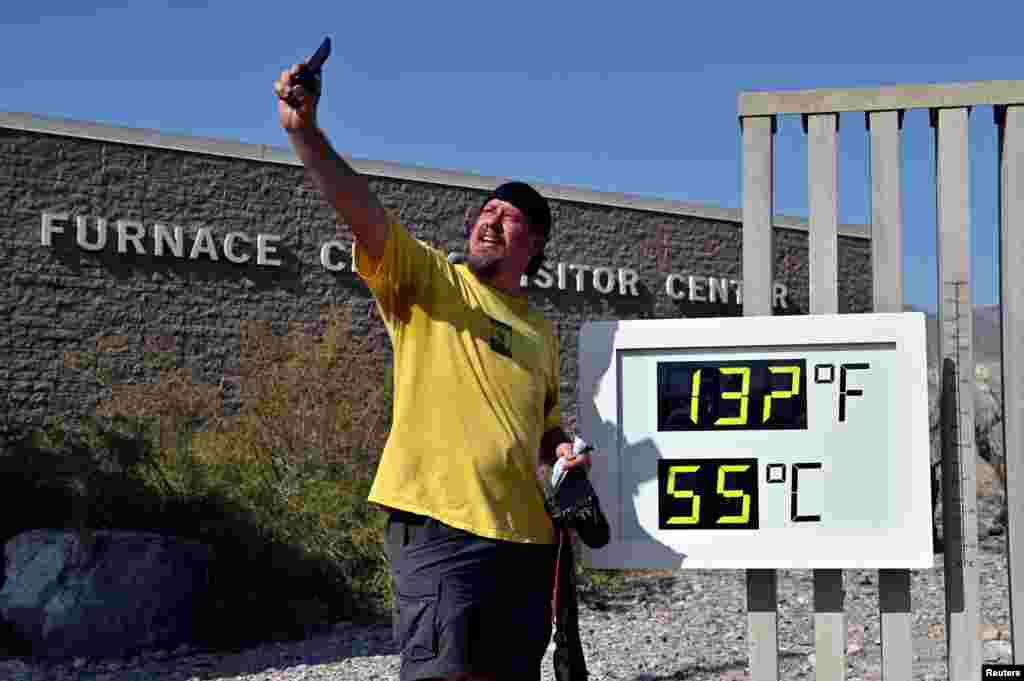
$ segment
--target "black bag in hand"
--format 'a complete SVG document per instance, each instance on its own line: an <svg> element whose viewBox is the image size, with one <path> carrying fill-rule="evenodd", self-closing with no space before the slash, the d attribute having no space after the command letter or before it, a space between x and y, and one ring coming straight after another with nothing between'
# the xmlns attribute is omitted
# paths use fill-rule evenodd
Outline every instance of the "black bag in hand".
<svg viewBox="0 0 1024 681"><path fill-rule="evenodd" d="M602 548L610 541L610 529L606 518L601 509L597 495L586 474L580 467L569 469L551 497L547 499L548 510L557 528L573 528L580 537L584 544L593 549Z"/></svg>
<svg viewBox="0 0 1024 681"><path fill-rule="evenodd" d="M555 591L553 601L555 623L553 663L556 681L588 681L588 673L579 632L574 553L569 528L574 529L584 543L591 548L601 548L610 541L610 530L595 491L583 469L579 467L568 470L555 485L552 494L544 501L558 533L559 543L555 579ZM580 439L574 445L574 452L590 450Z"/></svg>

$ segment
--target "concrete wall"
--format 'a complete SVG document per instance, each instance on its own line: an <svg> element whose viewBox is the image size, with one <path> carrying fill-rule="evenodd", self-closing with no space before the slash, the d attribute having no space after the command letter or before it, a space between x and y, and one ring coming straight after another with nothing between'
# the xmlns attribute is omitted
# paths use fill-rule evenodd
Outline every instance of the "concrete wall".
<svg viewBox="0 0 1024 681"><path fill-rule="evenodd" d="M54 414L69 418L90 413L110 392L110 383L153 381L158 370L145 361L155 353L171 353L177 365L191 368L197 381L219 384L238 364L240 322L250 319L275 319L282 331L290 321L316 320L321 304L349 304L362 331L375 334L381 352L391 352L367 290L349 268L349 252L335 252L330 260L346 266L333 273L320 264L321 245L338 238L334 214L305 182L303 172L287 151L88 124L74 124L15 114L0 114L0 403L0 431L11 435ZM566 289L531 287L531 300L557 321L563 350L562 401L566 418L574 413L577 331L585 320L741 314L740 305L672 299L665 291L665 278L675 273L685 295L689 276L741 279L741 229L739 211L536 185L551 200L555 227L546 255L553 270L557 263L632 269L638 274L637 297L596 290L588 273L583 292L576 291L576 273L567 269ZM375 162L356 162L358 170L374 175L373 186L387 206L396 211L416 236L447 251L461 250L465 218L500 180ZM798 219L779 217L775 229L775 279L789 288L787 307L776 313L807 313L807 227ZM871 310L870 244L863 226L843 226L840 231L840 313ZM276 236L277 267L255 265L256 247L240 248L252 261L239 265L225 260L222 238L235 230L255 241L259 233ZM184 228L184 257L154 255L152 231L155 223ZM117 220L141 222L145 255L118 252ZM107 219L107 246L93 253L76 244L76 217L85 215L89 239L96 239L97 217ZM217 254L188 259L198 225L208 228ZM43 214L67 214L63 233L53 232L50 246L42 244ZM96 367L80 367L84 353L95 353Z"/></svg>

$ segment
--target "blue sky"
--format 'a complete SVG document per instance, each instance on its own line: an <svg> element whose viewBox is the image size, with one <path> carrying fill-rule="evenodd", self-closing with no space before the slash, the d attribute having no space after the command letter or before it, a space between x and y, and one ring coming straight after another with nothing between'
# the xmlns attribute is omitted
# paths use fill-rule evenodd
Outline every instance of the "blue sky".
<svg viewBox="0 0 1024 681"><path fill-rule="evenodd" d="M319 119L338 151L348 156L732 207L740 207L740 140L736 106L740 91L1024 78L1024 41L1020 41L1021 5L1009 2L984 13L977 6L906 2L553 3L524 0L515 3L259 2L46 2L6 5L0 33L0 109L283 146L288 142L277 123L272 83L283 68L307 57L328 34L335 49L325 68L325 94ZM911 111L904 124L905 297L908 303L934 310L936 285L932 135L926 111ZM998 301L996 133L990 107L978 107L971 113L972 265L975 303L990 304ZM870 217L866 137L862 115L842 115L840 143L840 217L843 222L866 223ZM776 141L776 213L806 215L805 144L798 117L783 117Z"/></svg>

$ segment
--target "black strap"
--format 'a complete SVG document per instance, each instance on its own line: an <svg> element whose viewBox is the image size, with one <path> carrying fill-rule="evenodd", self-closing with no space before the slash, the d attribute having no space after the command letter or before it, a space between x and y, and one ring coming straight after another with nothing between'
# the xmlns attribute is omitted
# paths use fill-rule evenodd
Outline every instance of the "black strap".
<svg viewBox="0 0 1024 681"><path fill-rule="evenodd" d="M571 541L564 541L563 553L557 577L559 594L558 603L559 611L556 615L556 628L554 636L556 646L553 657L554 670L556 681L587 681L588 675L579 632L577 593L575 575L575 561Z"/></svg>

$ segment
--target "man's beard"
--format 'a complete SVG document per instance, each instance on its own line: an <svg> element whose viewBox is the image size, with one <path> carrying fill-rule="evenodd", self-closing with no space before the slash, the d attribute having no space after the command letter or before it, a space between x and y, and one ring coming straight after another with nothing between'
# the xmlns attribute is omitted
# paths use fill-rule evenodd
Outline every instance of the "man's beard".
<svg viewBox="0 0 1024 681"><path fill-rule="evenodd" d="M469 269L477 276L481 278L490 278L497 274L505 257L499 256L476 255L469 253L467 248L465 255L465 262Z"/></svg>

